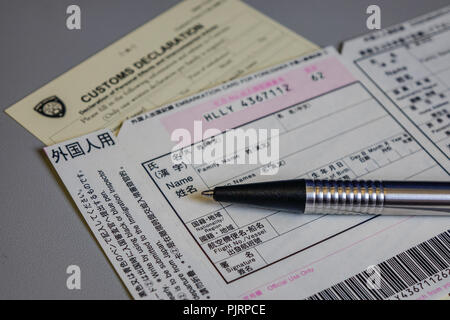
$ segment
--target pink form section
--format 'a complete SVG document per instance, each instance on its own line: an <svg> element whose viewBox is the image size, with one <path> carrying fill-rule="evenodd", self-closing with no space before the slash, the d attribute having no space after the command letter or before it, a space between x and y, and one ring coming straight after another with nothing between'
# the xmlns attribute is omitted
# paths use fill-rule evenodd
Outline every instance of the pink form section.
<svg viewBox="0 0 450 320"><path fill-rule="evenodd" d="M279 72L254 81L248 85L242 85L237 89L198 105L186 109L165 117L161 121L170 134L176 129L182 128L188 130L193 138L194 121L202 121L202 126L203 132L211 127L222 131L239 126L243 124L266 115L317 96L355 81L356 79L336 57L331 57L319 61L297 67L284 72ZM239 96L241 97L257 93L254 89L248 90L256 86L264 89L258 91L267 90L267 83L272 83L276 84L287 83L291 89L287 94L259 103L210 122L206 122L201 115L217 109L220 102L225 100L229 101L231 97ZM311 72L322 72L324 78L314 82L311 78ZM195 141L191 141L191 143L199 142L200 138Z"/></svg>

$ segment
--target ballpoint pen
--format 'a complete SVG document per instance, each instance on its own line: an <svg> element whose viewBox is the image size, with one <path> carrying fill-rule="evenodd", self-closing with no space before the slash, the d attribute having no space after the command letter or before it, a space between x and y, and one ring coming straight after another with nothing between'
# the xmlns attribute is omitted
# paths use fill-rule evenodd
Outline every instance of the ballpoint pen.
<svg viewBox="0 0 450 320"><path fill-rule="evenodd" d="M309 214L375 214L398 215L446 215L450 216L450 182L412 181L385 181L363 180L320 180L298 179L296 180L288 180L216 187L202 192L203 196L212 197L215 201L243 204L278 210Z"/></svg>

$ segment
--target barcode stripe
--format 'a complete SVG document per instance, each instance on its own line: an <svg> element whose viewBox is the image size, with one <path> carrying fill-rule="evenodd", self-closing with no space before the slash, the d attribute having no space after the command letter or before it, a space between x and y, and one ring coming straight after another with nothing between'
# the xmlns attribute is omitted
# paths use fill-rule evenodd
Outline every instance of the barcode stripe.
<svg viewBox="0 0 450 320"><path fill-rule="evenodd" d="M447 234L443 233L445 234L441 234L439 237L446 246L449 246L450 244L450 240Z"/></svg>
<svg viewBox="0 0 450 320"><path fill-rule="evenodd" d="M341 300L345 300L344 299L341 293L337 287L338 286L334 286L333 288L332 286L333 291L338 295Z"/></svg>
<svg viewBox="0 0 450 320"><path fill-rule="evenodd" d="M360 295L363 296L363 299L368 300L373 300L373 299L372 295L366 293L368 291L363 288L361 288L359 283L356 277L354 278L350 278L349 281L353 286L354 290L357 290Z"/></svg>
<svg viewBox="0 0 450 320"><path fill-rule="evenodd" d="M407 288L407 286L396 274L389 266L386 261L380 264L383 276L385 273L390 281L387 282L391 287L395 291L401 291Z"/></svg>
<svg viewBox="0 0 450 320"><path fill-rule="evenodd" d="M410 256L415 263L429 276L436 273L437 271L431 264L431 263L424 258L420 253L416 247L409 249L406 251Z"/></svg>
<svg viewBox="0 0 450 320"><path fill-rule="evenodd" d="M352 283L350 283L350 279L346 279L348 280L345 280L345 284L352 290L359 300L360 299L364 299L364 297L358 292L359 291L355 289Z"/></svg>
<svg viewBox="0 0 450 320"><path fill-rule="evenodd" d="M409 286L413 285L417 282L407 269L403 266L397 258L398 257L395 257L388 259L388 261L393 267L396 272L401 275L401 276Z"/></svg>
<svg viewBox="0 0 450 320"><path fill-rule="evenodd" d="M331 290L327 290L328 295L331 297L331 300L338 300L338 298L336 294Z"/></svg>
<svg viewBox="0 0 450 320"><path fill-rule="evenodd" d="M427 243L424 243L419 245L419 248L428 258L439 270L445 269L445 263L439 256L439 255L435 253Z"/></svg>
<svg viewBox="0 0 450 320"><path fill-rule="evenodd" d="M329 300L327 299L322 295L325 293L321 292L323 293L319 293L320 298L323 300Z"/></svg>
<svg viewBox="0 0 450 320"><path fill-rule="evenodd" d="M376 266L381 274L380 289L373 289L368 286L372 276L365 270L349 278L315 294L307 298L310 300L356 300L360 299L371 300L375 299L379 300L388 298L429 277L445 269L450 267L450 230L449 230L402 252L380 263Z"/></svg>
<svg viewBox="0 0 450 320"><path fill-rule="evenodd" d="M344 295L344 297L345 297L350 300L355 300L356 298L351 292L351 290L347 289L347 287L343 284L339 284L337 285L340 290Z"/></svg>
<svg viewBox="0 0 450 320"><path fill-rule="evenodd" d="M408 268L412 273L414 275L417 277L417 282L424 280L427 277L425 273L419 268L417 266L409 257L406 253L404 253L404 252L397 256L398 258L406 268Z"/></svg>
<svg viewBox="0 0 450 320"><path fill-rule="evenodd" d="M450 264L450 253L449 253L445 251L445 246L441 243L439 239L435 238L433 240L432 238L430 244L434 249L434 250L438 252L446 261L446 262Z"/></svg>
<svg viewBox="0 0 450 320"><path fill-rule="evenodd" d="M332 300L328 293L329 292L322 292L322 295L321 296L323 300Z"/></svg>

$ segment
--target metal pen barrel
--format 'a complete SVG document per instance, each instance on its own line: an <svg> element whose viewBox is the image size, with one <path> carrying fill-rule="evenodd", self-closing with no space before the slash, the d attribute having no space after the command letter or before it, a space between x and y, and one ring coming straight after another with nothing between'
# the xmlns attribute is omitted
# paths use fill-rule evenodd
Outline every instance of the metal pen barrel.
<svg viewBox="0 0 450 320"><path fill-rule="evenodd" d="M450 182L386 181L358 180L305 180L306 192L306 196L305 213L316 213L321 214L325 213L342 214L372 214L395 215L414 215L418 214L439 215L450 215Z"/></svg>

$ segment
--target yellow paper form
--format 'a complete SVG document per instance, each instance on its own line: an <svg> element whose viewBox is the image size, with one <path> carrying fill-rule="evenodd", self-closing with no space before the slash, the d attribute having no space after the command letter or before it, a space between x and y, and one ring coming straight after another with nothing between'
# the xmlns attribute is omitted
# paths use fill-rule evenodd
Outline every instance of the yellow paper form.
<svg viewBox="0 0 450 320"><path fill-rule="evenodd" d="M108 128L117 131L123 120L225 81L241 76L317 49L316 45L301 37L238 0L190 0L183 2L151 21L142 26L10 107L5 111L45 144L49 145L82 135L103 128Z"/></svg>

